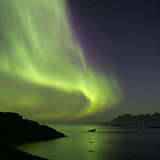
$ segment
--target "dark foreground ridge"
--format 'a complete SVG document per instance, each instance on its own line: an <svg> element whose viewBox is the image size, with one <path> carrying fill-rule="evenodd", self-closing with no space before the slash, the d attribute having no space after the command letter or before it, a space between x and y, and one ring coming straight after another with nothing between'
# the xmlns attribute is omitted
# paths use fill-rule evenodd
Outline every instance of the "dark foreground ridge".
<svg viewBox="0 0 160 160"><path fill-rule="evenodd" d="M0 159L3 160L47 160L47 159L32 155L25 152L23 152L13 148L5 146L6 147L0 147Z"/></svg>
<svg viewBox="0 0 160 160"><path fill-rule="evenodd" d="M15 113L8 112L4 113L5 112L0 112L0 159L7 160L41 160L44 158L38 158L40 157L33 156L24 152L19 151L10 147L11 145L16 144L45 140L49 140L57 138L65 137L65 135L57 131L56 130L44 125L40 125L39 123L27 119L23 119L19 114Z"/></svg>

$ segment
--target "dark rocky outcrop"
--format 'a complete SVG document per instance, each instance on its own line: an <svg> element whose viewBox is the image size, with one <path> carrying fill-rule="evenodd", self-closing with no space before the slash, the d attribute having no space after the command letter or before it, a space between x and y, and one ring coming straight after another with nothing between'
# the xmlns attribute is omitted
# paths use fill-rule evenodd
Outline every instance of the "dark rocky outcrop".
<svg viewBox="0 0 160 160"><path fill-rule="evenodd" d="M11 160L9 159L15 160L13 159L20 160L18 159L34 160L43 159L38 157L29 155L29 154L19 151L10 147L11 145L16 144L29 142L45 140L49 140L57 138L65 137L65 135L45 125L41 125L38 123L37 122L26 119L23 119L19 114L15 113L8 112L4 113L5 112L0 112L0 159L7 160Z"/></svg>
<svg viewBox="0 0 160 160"><path fill-rule="evenodd" d="M29 154L25 152L23 152L13 148L5 146L6 147L1 147L0 145L0 159L3 160L47 160L47 159L32 155Z"/></svg>

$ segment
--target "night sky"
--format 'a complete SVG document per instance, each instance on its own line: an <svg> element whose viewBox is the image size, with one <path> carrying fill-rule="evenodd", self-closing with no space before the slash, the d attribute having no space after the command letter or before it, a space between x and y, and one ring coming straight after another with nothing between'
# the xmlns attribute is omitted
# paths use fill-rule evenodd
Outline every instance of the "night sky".
<svg viewBox="0 0 160 160"><path fill-rule="evenodd" d="M114 73L117 78L123 93L123 97L120 103L110 110L91 118L96 118L100 120L105 119L111 119L121 114L129 113L134 114L142 114L160 112L160 61L160 0L154 0L116 0L69 0L73 18L74 18L76 34L81 35L80 41L82 42L84 48L87 48L88 60L92 65L102 70L107 74Z"/></svg>
<svg viewBox="0 0 160 160"><path fill-rule="evenodd" d="M0 110L18 112L28 118L43 121L65 122L71 120L74 122L91 122L108 121L119 115L127 113L134 114L142 114L160 112L159 106L160 102L160 87L159 83L160 79L160 4L160 0L65 0L33 0L0 0L0 102Z"/></svg>

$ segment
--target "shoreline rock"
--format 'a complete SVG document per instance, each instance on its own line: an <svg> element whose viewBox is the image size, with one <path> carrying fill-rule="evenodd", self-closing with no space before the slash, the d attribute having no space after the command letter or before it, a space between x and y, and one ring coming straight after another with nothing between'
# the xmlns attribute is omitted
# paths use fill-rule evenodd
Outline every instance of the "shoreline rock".
<svg viewBox="0 0 160 160"><path fill-rule="evenodd" d="M32 155L22 151L20 151L11 147L4 147L0 146L0 159L5 160L47 160L47 159Z"/></svg>
<svg viewBox="0 0 160 160"><path fill-rule="evenodd" d="M49 140L59 138L66 137L64 134L57 131L56 130L45 125L41 125L38 123L37 122L26 119L25 119L17 113L7 112L0 112L0 159L7 160L24 160L22 159L31 160L45 160L45 159L35 156L33 156L27 153L19 151L18 150L11 147L11 145L19 144L23 143L40 141L47 140Z"/></svg>

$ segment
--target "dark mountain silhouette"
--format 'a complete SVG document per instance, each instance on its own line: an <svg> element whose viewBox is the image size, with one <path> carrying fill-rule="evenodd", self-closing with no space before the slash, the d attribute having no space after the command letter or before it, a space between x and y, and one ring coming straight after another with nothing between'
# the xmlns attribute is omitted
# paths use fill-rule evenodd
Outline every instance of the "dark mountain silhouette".
<svg viewBox="0 0 160 160"><path fill-rule="evenodd" d="M0 159L7 160L20 160L24 159L29 160L39 160L43 159L41 158L27 154L27 153L19 151L10 147L11 145L16 144L29 142L45 140L49 140L57 138L65 137L65 135L45 125L41 125L38 123L37 122L26 119L23 119L19 114L15 113L8 112L4 113L5 112L0 112Z"/></svg>
<svg viewBox="0 0 160 160"><path fill-rule="evenodd" d="M119 116L111 121L113 122L111 123L122 123L120 124L125 123L123 124L130 123L160 123L160 113L155 113L152 115L148 114L142 115L136 115L138 116L127 114L120 116Z"/></svg>

